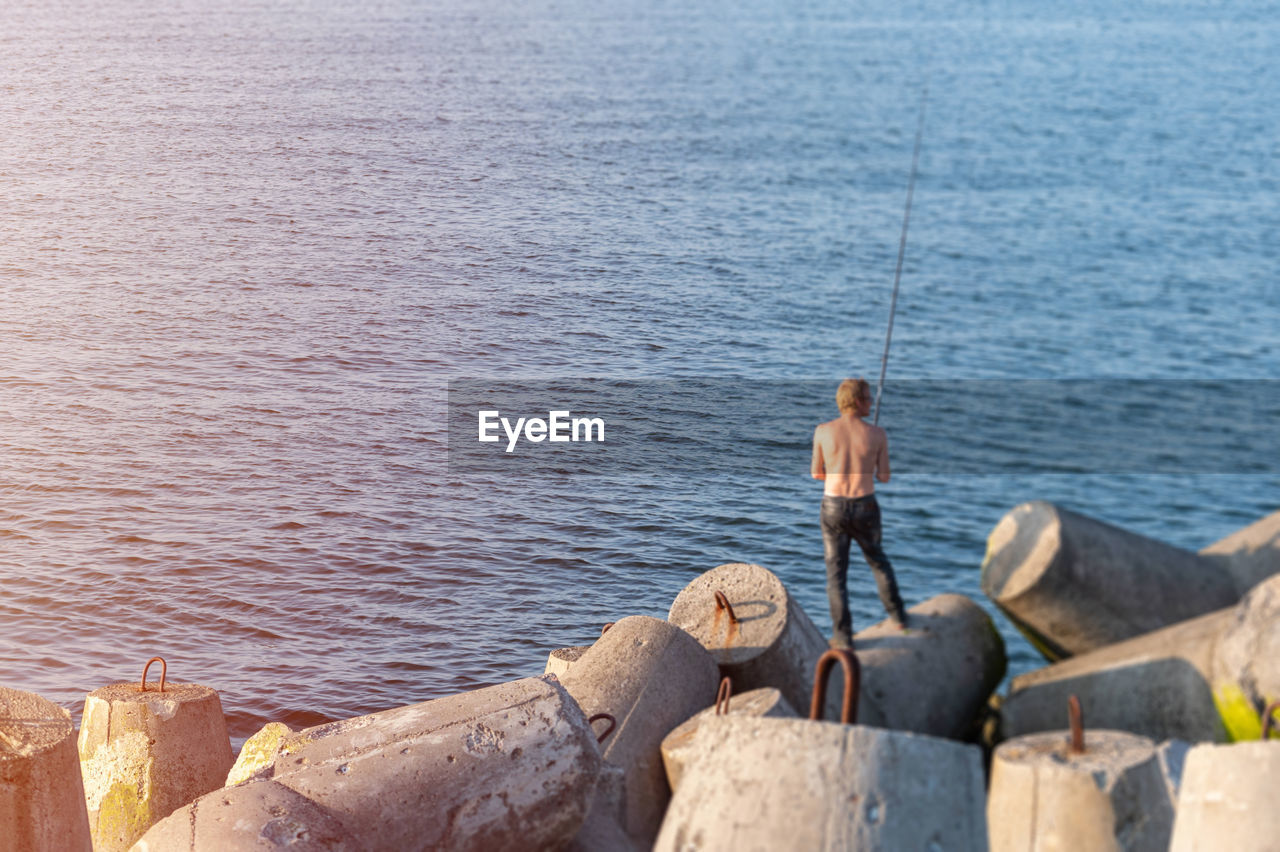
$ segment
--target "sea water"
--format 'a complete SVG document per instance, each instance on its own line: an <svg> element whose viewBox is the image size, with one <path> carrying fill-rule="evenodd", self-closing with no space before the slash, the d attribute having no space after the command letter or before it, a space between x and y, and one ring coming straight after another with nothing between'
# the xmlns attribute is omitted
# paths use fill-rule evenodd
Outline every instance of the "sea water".
<svg viewBox="0 0 1280 852"><path fill-rule="evenodd" d="M1275 4L959 2L455 0L443 2L10 0L0 45L0 681L75 708L98 685L137 678L149 656L166 656L170 678L217 687L238 740L269 719L303 726L540 672L549 649L592 641L603 623L630 614L662 615L687 581L723 561L755 561L777 572L823 630L829 628L807 430L834 412L838 379L879 375L917 116L927 86L923 143L882 410L896 459L893 482L881 488L885 541L909 605L945 591L978 597L1000 625L1015 673L1040 664L1031 648L982 597L977 584L987 532L1017 502L1043 498L1194 550L1278 507L1280 478L1253 438L1274 440L1274 379L1280 366L1280 78ZM449 388L487 381L507 397L541 381L582 396L588 380L636 390L609 403L639 420L674 405L664 388L699 383L701 463L681 466L655 441L649 466L581 472L458 465L447 424ZM1234 445L1199 453L1207 428L1195 404L1153 430L1173 455L1147 463L1113 441L1094 455L1089 439L1110 417L1103 380L1134 380L1140 395L1204 387L1204 410L1226 399L1261 399ZM975 454L987 431L946 431L976 414L1018 434L1013 380L1080 382L1052 426L1074 449L1057 455L1003 439ZM856 626L881 618L870 575L855 560L850 582ZM744 441L753 410L784 425ZM914 381L928 383L930 406L908 408Z"/></svg>

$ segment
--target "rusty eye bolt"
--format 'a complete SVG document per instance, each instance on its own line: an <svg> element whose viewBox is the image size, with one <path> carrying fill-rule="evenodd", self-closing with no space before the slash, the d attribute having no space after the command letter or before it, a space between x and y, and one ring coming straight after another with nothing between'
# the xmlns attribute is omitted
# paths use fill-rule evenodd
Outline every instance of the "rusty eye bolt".
<svg viewBox="0 0 1280 852"><path fill-rule="evenodd" d="M727 611L730 624L737 624L738 620L734 611L726 595L721 591L717 590L714 594L716 609L718 611L723 610Z"/></svg>
<svg viewBox="0 0 1280 852"><path fill-rule="evenodd" d="M162 665L162 669L159 684L159 692L164 693L165 681L167 673L167 664L163 658L156 656L146 662L142 675L140 686L140 691L144 692L148 690L146 681L147 673L152 663L159 661Z"/></svg>
<svg viewBox="0 0 1280 852"><path fill-rule="evenodd" d="M731 677L726 676L722 678L718 691L715 706L715 716L729 715L729 702L732 691Z"/></svg>
<svg viewBox="0 0 1280 852"><path fill-rule="evenodd" d="M597 738L598 745L613 732L617 723L615 717L608 713L599 713L592 716L588 719L588 724L593 725L596 721L603 720L607 720L609 724L603 733L599 734Z"/></svg>
<svg viewBox="0 0 1280 852"><path fill-rule="evenodd" d="M1068 700L1068 707L1070 734L1070 752L1074 754L1081 754L1085 752L1082 708L1077 695L1071 695Z"/></svg>
<svg viewBox="0 0 1280 852"><path fill-rule="evenodd" d="M809 720L822 720L825 703L827 676L832 666L838 662L842 665L844 676L844 691L840 721L844 724L856 724L861 668L855 653L848 649L833 649L825 652L819 659L815 669L815 675Z"/></svg>

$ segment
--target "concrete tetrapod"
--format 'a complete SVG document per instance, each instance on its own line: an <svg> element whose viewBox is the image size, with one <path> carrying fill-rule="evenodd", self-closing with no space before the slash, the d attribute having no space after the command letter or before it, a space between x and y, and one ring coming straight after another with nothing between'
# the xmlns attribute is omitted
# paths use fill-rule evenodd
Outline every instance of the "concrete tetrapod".
<svg viewBox="0 0 1280 852"><path fill-rule="evenodd" d="M559 677L564 675L581 657L591 646L571 646L554 650L549 653L548 660L544 668L544 674L550 674Z"/></svg>
<svg viewBox="0 0 1280 852"><path fill-rule="evenodd" d="M977 604L962 595L939 595L909 609L911 629L905 633L886 621L857 633L854 643L863 669L864 685L858 711L862 724L948 737L965 738L988 697L1004 675L1006 664L1004 645L989 616ZM731 678L737 690L776 687L794 707L808 701L811 671L828 646L819 631L773 573L758 565L730 563L708 571L687 585L671 606L669 620L689 631L716 657L721 673ZM838 708L829 705L827 712L834 716Z"/></svg>
<svg viewBox="0 0 1280 852"><path fill-rule="evenodd" d="M1004 516L989 536L981 577L982 590L1051 662L1124 640L1228 606L1240 598L1234 578L1220 562L1136 534L1048 503L1039 501L1019 505Z"/></svg>
<svg viewBox="0 0 1280 852"><path fill-rule="evenodd" d="M1012 679L1008 695L1001 708L1001 734L1005 738L1061 729L1062 711L1070 695L1077 695L1090 714L1092 724L1100 728L1126 731L1156 740L1179 739L1191 742L1226 741L1227 733L1215 705L1211 686L1213 653L1218 637L1233 618L1233 609L1225 609L1048 666Z"/></svg>
<svg viewBox="0 0 1280 852"><path fill-rule="evenodd" d="M1260 582L1280 572L1280 511L1277 511L1201 550L1200 554L1221 564L1234 579L1238 594L1242 596Z"/></svg>
<svg viewBox="0 0 1280 852"><path fill-rule="evenodd" d="M1098 726L1140 734L1156 740L1179 739L1196 742L1257 738L1260 731L1259 717L1264 704L1280 696L1280 577L1272 577L1256 586L1237 605L1049 666L1013 679L1002 709L1002 732L1005 737L1060 728L1061 708L1069 695L1078 694Z"/></svg>
<svg viewBox="0 0 1280 852"><path fill-rule="evenodd" d="M1171 852L1215 852L1226 849L1235 852L1272 852L1280 847L1280 809L1275 806L1276 791L1280 784L1280 741L1238 743L1231 745L1201 745L1192 749L1187 755L1170 848Z"/></svg>
<svg viewBox="0 0 1280 852"><path fill-rule="evenodd" d="M1264 707L1280 698L1280 577L1272 577L1256 585L1230 613L1229 617L1213 648L1212 679L1214 701L1230 738L1237 741L1260 737L1260 712Z"/></svg>
<svg viewBox="0 0 1280 852"><path fill-rule="evenodd" d="M271 767L284 737L293 732L287 725L277 722L270 722L246 740L226 778L225 786L229 787L253 779L265 770Z"/></svg>
<svg viewBox="0 0 1280 852"><path fill-rule="evenodd" d="M955 739L970 739L987 700L1006 673L1005 647L989 615L971 599L957 594L941 594L908 609L910 629L905 633L887 620L857 633L853 639L864 678L857 716L861 724Z"/></svg>
<svg viewBox="0 0 1280 852"><path fill-rule="evenodd" d="M618 620L562 678L564 687L588 715L607 713L616 718L616 728L603 740L603 759L623 772L620 801L604 792L594 801L586 832L594 836L614 835L613 829L599 827L598 823L616 823L633 841L650 844L659 827L670 794L659 748L666 733L714 700L719 677L714 660L696 640L680 628L657 618L633 616Z"/></svg>
<svg viewBox="0 0 1280 852"><path fill-rule="evenodd" d="M731 677L735 689L742 692L764 687L775 687L792 706L803 707L809 699L813 665L827 648L826 640L776 575L762 566L746 563L730 563L717 566L694 579L675 597L667 619L694 637L712 654L723 676Z"/></svg>
<svg viewBox="0 0 1280 852"><path fill-rule="evenodd" d="M581 710L553 676L524 679L299 731L282 737L271 767L253 777L278 782L332 812L369 852L423 849L486 851L558 847L572 838L582 824L601 763L595 736Z"/></svg>
<svg viewBox="0 0 1280 852"><path fill-rule="evenodd" d="M740 695L731 695L731 678L722 678L720 693L715 706L707 708L678 726L667 735L661 743L661 751L669 786L673 791L677 790L698 730L704 720L710 717L728 714L758 717L783 718L794 718L798 715L777 689L766 687L749 691Z"/></svg>
<svg viewBox="0 0 1280 852"><path fill-rule="evenodd" d="M987 810L991 852L1118 850L1129 852L1165 852L1173 826L1174 806L1156 745L1149 739L1120 731L1090 730L1086 736L1081 728L1076 730L1081 748L1073 747L1073 735L1063 732L1033 734L1002 743L993 754Z"/></svg>
<svg viewBox="0 0 1280 852"><path fill-rule="evenodd" d="M978 747L932 737L831 722L726 715L706 719L697 733L687 771L672 800L654 849L666 852L696 848L705 852L774 849L835 850L862 849L934 849L986 851L987 843L981 751ZM854 666L851 652L830 651ZM820 695L811 704L811 716L825 703ZM817 681L825 683L827 671L820 671Z"/></svg>
<svg viewBox="0 0 1280 852"><path fill-rule="evenodd" d="M0 851L5 852L87 852L92 846L75 743L75 732L69 712L38 695L0 686Z"/></svg>
<svg viewBox="0 0 1280 852"><path fill-rule="evenodd" d="M338 818L327 809L275 781L264 780L216 790L179 809L149 829L132 848L131 852L266 852L286 848L291 852L354 852L365 849L346 829Z"/></svg>
<svg viewBox="0 0 1280 852"><path fill-rule="evenodd" d="M86 697L78 743L87 807L95 852L115 852L129 848L150 826L202 795L222 786L234 758L219 698L212 688L194 683L165 683L166 670L162 668L160 683L145 683L146 668L141 683L121 683L102 687Z"/></svg>

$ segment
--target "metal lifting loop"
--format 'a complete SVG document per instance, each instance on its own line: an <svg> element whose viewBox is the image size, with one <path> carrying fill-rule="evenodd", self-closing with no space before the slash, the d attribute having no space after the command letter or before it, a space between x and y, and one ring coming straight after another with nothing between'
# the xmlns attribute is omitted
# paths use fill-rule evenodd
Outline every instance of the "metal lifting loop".
<svg viewBox="0 0 1280 852"><path fill-rule="evenodd" d="M1268 705L1264 711L1263 715L1262 730L1260 739L1265 740L1269 739L1273 725L1275 720L1274 715L1277 710L1280 710L1280 699Z"/></svg>
<svg viewBox="0 0 1280 852"><path fill-rule="evenodd" d="M717 612L722 609L727 611L730 624L737 624L738 620L734 611L726 595L721 591L717 590L714 595Z"/></svg>
<svg viewBox="0 0 1280 852"><path fill-rule="evenodd" d="M715 716L729 715L729 703L732 692L732 685L730 677L726 676L721 680L717 695L715 707Z"/></svg>
<svg viewBox="0 0 1280 852"><path fill-rule="evenodd" d="M606 713L599 713L590 717L588 720L589 725L593 725L595 721L603 720L607 720L609 725L604 732L598 735L597 740L598 744L602 743L604 739L610 735L616 726L616 719L613 715Z"/></svg>
<svg viewBox="0 0 1280 852"><path fill-rule="evenodd" d="M1081 703L1076 695L1071 695L1068 699L1068 704L1070 735L1070 752L1074 754L1083 754L1085 751L1083 717Z"/></svg>
<svg viewBox="0 0 1280 852"><path fill-rule="evenodd" d="M159 684L159 692L163 693L164 689L167 672L167 664L163 658L156 656L147 661L144 667L140 687L140 691L146 692L147 688L147 684L146 679L149 668L152 663L159 661L162 666L162 671Z"/></svg>
<svg viewBox="0 0 1280 852"><path fill-rule="evenodd" d="M841 715L841 723L846 724L856 724L858 699L860 689L861 667L855 653L849 649L832 649L825 652L819 659L816 666L809 720L822 720L825 703L827 676L832 666L838 662L842 665L844 674L844 691Z"/></svg>

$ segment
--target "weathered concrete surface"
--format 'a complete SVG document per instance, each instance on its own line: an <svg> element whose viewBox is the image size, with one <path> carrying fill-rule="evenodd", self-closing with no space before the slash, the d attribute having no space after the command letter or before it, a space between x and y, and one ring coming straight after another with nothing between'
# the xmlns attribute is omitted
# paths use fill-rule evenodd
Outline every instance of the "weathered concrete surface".
<svg viewBox="0 0 1280 852"><path fill-rule="evenodd" d="M1232 605L1239 597L1235 580L1221 562L1153 540L1043 501L1019 504L1000 521L990 535L981 578L982 590L1050 661L1084 653Z"/></svg>
<svg viewBox="0 0 1280 852"><path fill-rule="evenodd" d="M272 721L250 737L246 741L226 779L225 786L229 787L254 778L272 767L275 756L285 736L293 732L286 724Z"/></svg>
<svg viewBox="0 0 1280 852"><path fill-rule="evenodd" d="M672 730L661 742L661 751L669 786L673 791L677 789L689 756L693 750L693 742L700 726L705 719L717 715L717 707L713 706L705 709ZM798 714L777 689L766 687L746 692L740 695L732 695L728 702L728 713L732 715L778 718L796 718Z"/></svg>
<svg viewBox="0 0 1280 852"><path fill-rule="evenodd" d="M815 662L828 647L826 640L775 574L762 566L746 563L729 563L718 566L694 579L678 594L669 611L668 620L694 637L712 654L723 675L731 678L736 690L743 692L764 687L776 687L793 707L808 708ZM727 613L717 608L714 594L722 591L734 610L738 623L731 623Z"/></svg>
<svg viewBox="0 0 1280 852"><path fill-rule="evenodd" d="M973 600L961 595L943 593L908 609L910 629L904 632L887 620L855 634L854 645L863 672L857 720L859 724L964 740L977 733L975 729L984 706L1006 671L1005 648L990 618ZM829 682L826 718L837 718L841 691Z"/></svg>
<svg viewBox="0 0 1280 852"><path fill-rule="evenodd" d="M1280 847L1280 809L1276 805L1276 792L1280 787L1280 741L1246 742L1225 746L1203 745L1192 748L1186 758L1170 852L1216 852L1221 849L1236 852L1273 852Z"/></svg>
<svg viewBox="0 0 1280 852"><path fill-rule="evenodd" d="M1091 727L1127 731L1157 740L1180 739L1191 742L1225 741L1228 735L1215 706L1211 685L1214 649L1219 636L1235 615L1230 608L1081 655L1014 678L1001 709L1001 732L1005 738L1063 728L1068 696L1077 694Z"/></svg>
<svg viewBox="0 0 1280 852"><path fill-rule="evenodd" d="M264 780L214 791L179 809L149 829L132 848L131 852L269 852L286 849L290 852L358 852L366 847L349 833L338 818L327 809L275 781Z"/></svg>
<svg viewBox="0 0 1280 852"><path fill-rule="evenodd" d="M79 736L78 747L91 831L95 852L115 852L129 848L150 826L204 794L222 786L234 759L219 698L212 688L198 684L168 683L161 694L155 682L143 693L137 683L119 683L101 688L87 695Z"/></svg>
<svg viewBox="0 0 1280 852"><path fill-rule="evenodd" d="M580 830L563 852L648 852L650 844L628 835L623 827L626 820L626 772L620 767L605 763L599 775L586 818Z"/></svg>
<svg viewBox="0 0 1280 852"><path fill-rule="evenodd" d="M329 810L372 852L429 849L490 851L559 847L573 837L582 824L602 761L594 734L577 704L553 676L525 679L304 730L282 738L269 777Z"/></svg>
<svg viewBox="0 0 1280 852"><path fill-rule="evenodd" d="M1034 734L1000 744L993 756L987 810L991 852L1121 850L1128 852L1166 852L1173 827L1174 807L1156 745L1151 740L1124 732L1092 729L1085 732L1085 752L1077 754L1070 753L1068 731Z"/></svg>
<svg viewBox="0 0 1280 852"><path fill-rule="evenodd" d="M550 651L544 670L544 674L549 674L561 677L572 667L591 646L571 646Z"/></svg>
<svg viewBox="0 0 1280 852"><path fill-rule="evenodd" d="M695 753L668 810L654 850L838 850L968 850L986 852L987 842L981 753L977 747L931 737L835 723L729 715L706 719L695 739Z"/></svg>
<svg viewBox="0 0 1280 852"><path fill-rule="evenodd" d="M1277 511L1201 550L1200 554L1224 566L1234 580L1238 594L1242 596L1260 582L1280 572L1280 511Z"/></svg>
<svg viewBox="0 0 1280 852"><path fill-rule="evenodd" d="M35 694L0 686L0 849L4 852L87 852L92 846L75 743L75 732L68 711Z"/></svg>
<svg viewBox="0 0 1280 852"><path fill-rule="evenodd" d="M716 663L699 642L674 624L644 616L631 616L616 622L564 676L562 682L587 716L609 712L618 723L601 745L605 761L624 770L623 830L637 841L651 842L657 831L670 795L660 752L661 740L676 726L714 701L719 680Z"/></svg>
<svg viewBox="0 0 1280 852"><path fill-rule="evenodd" d="M1213 648L1212 685L1216 706L1232 740L1258 739L1261 733L1261 712L1272 701L1280 700L1280 576L1267 579L1255 586L1233 610Z"/></svg>

